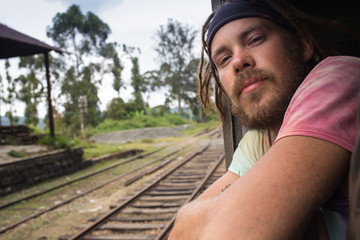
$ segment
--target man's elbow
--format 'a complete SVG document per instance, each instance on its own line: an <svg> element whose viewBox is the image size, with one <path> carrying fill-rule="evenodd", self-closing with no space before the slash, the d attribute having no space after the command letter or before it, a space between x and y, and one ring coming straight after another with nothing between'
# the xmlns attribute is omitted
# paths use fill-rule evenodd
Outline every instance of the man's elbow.
<svg viewBox="0 0 360 240"><path fill-rule="evenodd" d="M176 220L173 228L169 236L169 240L188 240L197 239L200 234L205 226L205 220L213 201L212 199L207 199L205 200L196 200L182 207L178 212Z"/></svg>

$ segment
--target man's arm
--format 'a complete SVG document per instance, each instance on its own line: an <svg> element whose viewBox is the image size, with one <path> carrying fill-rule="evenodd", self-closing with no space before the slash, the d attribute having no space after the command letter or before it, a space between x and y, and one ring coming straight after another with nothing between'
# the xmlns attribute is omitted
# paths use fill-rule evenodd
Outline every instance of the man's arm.
<svg viewBox="0 0 360 240"><path fill-rule="evenodd" d="M321 203L328 199L335 190L346 173L350 156L350 152L332 143L316 138L300 136L291 136L279 140L249 172L235 182L223 193L219 196L190 204L182 209L179 214L173 230L170 236L170 240L213 239L291 239L301 230L305 229L307 223Z"/></svg>

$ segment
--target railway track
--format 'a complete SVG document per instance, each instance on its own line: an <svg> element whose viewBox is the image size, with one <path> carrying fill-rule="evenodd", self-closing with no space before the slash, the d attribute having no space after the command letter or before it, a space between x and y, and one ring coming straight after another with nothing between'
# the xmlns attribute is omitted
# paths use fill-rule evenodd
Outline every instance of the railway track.
<svg viewBox="0 0 360 240"><path fill-rule="evenodd" d="M85 189L74 196L60 202L51 206L46 207L44 210L38 211L27 216L14 223L0 228L0 234L4 233L16 227L42 215L70 203L78 198L83 197L98 189L99 189L116 181L127 181L124 185L129 185L144 176L161 168L172 161L176 159L176 157L171 157L179 152L185 148L183 147L177 150L149 160L149 161L143 164L139 164L136 168L132 170L111 178L107 181L92 187L88 189ZM90 173L83 176L35 194L19 199L6 203L0 206L0 209L9 208L21 202L30 200L37 197L48 193L65 187L71 184L75 184L96 175L103 174L115 168L121 167L122 165L136 161L148 157L153 154L159 152L160 149L144 154L139 155L104 168L98 170ZM147 169L145 173L139 173L142 169ZM133 181L126 180L128 178ZM157 164L157 162L161 162Z"/></svg>
<svg viewBox="0 0 360 240"><path fill-rule="evenodd" d="M181 160L187 151L188 154L190 145L193 150L195 142L196 144L200 141L195 138L190 141L179 143L176 150L171 152L163 148L144 154L120 161L102 168L75 179L37 193L26 196L23 198L8 202L0 205L0 211L6 210L8 215L12 213L18 215L14 222L6 221L7 215L2 214L2 217L8 224L0 226L0 237L9 230L15 230L19 226L46 213L53 211L77 199L85 196L96 190L100 189L116 181L119 190L137 181L150 174L159 175L159 172L164 172L163 167L174 169L171 166L186 166L196 159L205 158L205 160L195 160L199 161L196 165L202 165L205 170L214 162L214 157L208 157L213 155L216 147L212 146L196 152L187 158L185 162ZM159 231L165 229L164 224L170 224L180 204L190 200L189 195L191 191L195 189L200 179L204 177L205 173L199 173L195 166L191 166L192 171L188 170L188 173L177 176L178 180L183 182L174 183L167 186L166 184L159 188L154 190L155 192L150 194L146 193L153 200L149 200L148 204L138 205L142 202L147 201L145 197L131 207L142 209L142 212L150 211L144 214L150 219L153 210L157 208L156 201L161 202L165 199L168 201L162 204L163 212L170 211L164 221L162 215L147 222L162 221ZM68 198L56 203L45 199L45 203L40 203L40 208L34 206L39 205L39 203L33 204L32 202L38 202L38 197L45 194L51 198L55 196L64 196L63 187L65 191L68 185L83 183L86 178L97 184L90 184L91 188L85 188ZM124 222L118 222L124 224L133 225L134 230L129 231L133 233L138 226L134 225L143 223L134 215L140 215L136 213ZM121 166L127 166L127 164L134 164L137 166L133 170L124 172L115 176L111 172L115 171ZM221 135L220 129L206 130L206 134L209 138L208 143ZM219 177L213 174L209 177L213 179L203 182L203 188ZM101 183L96 180L91 180L105 174L107 177L103 179L107 181ZM221 145L217 151L223 153L222 144L217 145ZM130 202L134 202L135 200L127 201L129 207ZM25 206L33 206L33 210ZM226 170L224 165L221 170ZM162 197L162 191L166 197ZM72 238L76 240L81 238ZM107 240L112 238L103 238ZM148 229L145 231L153 231ZM116 234L119 231L115 230ZM117 239L123 238L113 238Z"/></svg>
<svg viewBox="0 0 360 240"><path fill-rule="evenodd" d="M94 240L127 240L154 239L158 240L166 238L175 220L176 214L180 207L195 198L205 189L225 172L224 150L222 145L208 145L195 152L151 182L148 186L142 189L124 202L115 207L104 215L95 219L91 219L91 223L79 225L79 223L75 223L77 228L82 228L79 232L73 235L65 235L59 238L59 240L91 239Z"/></svg>
<svg viewBox="0 0 360 240"><path fill-rule="evenodd" d="M32 199L36 197L40 196L58 189L69 185L80 181L90 177L112 169L138 159L146 157L157 152L161 150L162 149L158 149L151 152L145 154L141 154L139 155L112 165L108 167L101 169L85 175L83 176L56 186L49 188L40 192L29 195L0 205L0 210L2 209L7 208L21 202Z"/></svg>

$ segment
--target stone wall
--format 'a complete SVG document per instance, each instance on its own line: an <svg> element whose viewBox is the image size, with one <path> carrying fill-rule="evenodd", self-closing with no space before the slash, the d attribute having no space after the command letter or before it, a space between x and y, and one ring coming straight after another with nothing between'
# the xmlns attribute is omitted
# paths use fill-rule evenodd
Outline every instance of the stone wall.
<svg viewBox="0 0 360 240"><path fill-rule="evenodd" d="M91 161L83 161L83 152L82 148L76 148L71 151L59 150L54 151L28 158L24 158L8 163L4 163L0 165L0 195L3 196L16 191L48 179L65 175L76 171L91 164Z"/></svg>
<svg viewBox="0 0 360 240"><path fill-rule="evenodd" d="M17 125L15 126L0 126L0 143L3 144L9 142L14 142L20 144L26 145L27 144L33 144L37 142L39 138L43 137L46 134L32 134L30 129L25 125Z"/></svg>

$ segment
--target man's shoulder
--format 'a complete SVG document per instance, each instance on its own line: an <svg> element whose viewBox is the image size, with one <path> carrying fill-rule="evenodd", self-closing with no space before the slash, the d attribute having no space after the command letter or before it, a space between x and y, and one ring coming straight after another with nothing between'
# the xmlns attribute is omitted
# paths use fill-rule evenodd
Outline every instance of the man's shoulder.
<svg viewBox="0 0 360 240"><path fill-rule="evenodd" d="M353 67L358 67L360 64L360 58L352 56L331 56L326 58L317 65L313 70L314 71L318 70L319 69L330 67L341 67L341 69L345 69Z"/></svg>
<svg viewBox="0 0 360 240"><path fill-rule="evenodd" d="M308 86L316 86L320 84L328 84L329 86L334 83L339 84L344 83L351 84L360 81L360 58L356 57L348 56L333 56L325 59L318 64L314 68L308 75L303 82L302 87ZM346 77L346 81L339 82L339 80L345 79L343 78Z"/></svg>

